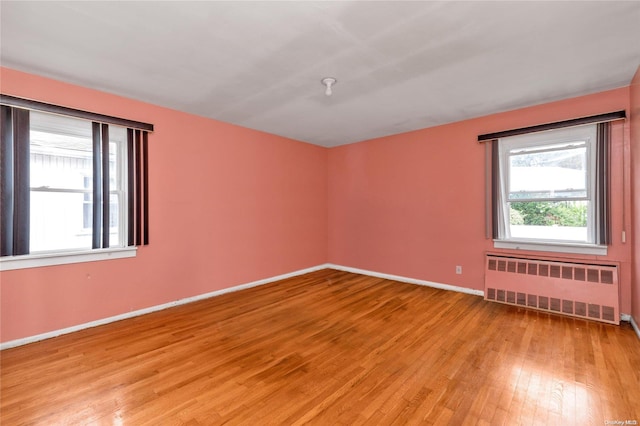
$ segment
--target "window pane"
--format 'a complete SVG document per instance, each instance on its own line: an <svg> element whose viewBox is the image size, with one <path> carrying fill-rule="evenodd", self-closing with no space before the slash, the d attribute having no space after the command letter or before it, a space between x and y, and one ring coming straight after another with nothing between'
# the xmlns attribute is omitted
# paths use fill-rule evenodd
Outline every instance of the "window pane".
<svg viewBox="0 0 640 426"><path fill-rule="evenodd" d="M92 236L90 228L85 227L85 194L81 193L31 191L30 248L31 252L50 250L73 249L91 249L92 243Z"/></svg>
<svg viewBox="0 0 640 426"><path fill-rule="evenodd" d="M126 161L124 157L126 156L125 150L127 137L126 128L113 125L109 126L109 138L110 142L109 147L109 168L110 190L115 191L123 188L124 186L122 181L123 173L122 167L126 167Z"/></svg>
<svg viewBox="0 0 640 426"><path fill-rule="evenodd" d="M30 115L30 151L31 220L30 245L32 252L55 250L84 249L92 249L93 217L93 187L94 183L93 168L93 127L90 121L33 111ZM110 235L109 247L121 247L124 241L120 234L124 232L125 223L120 223L122 216L120 209L126 209L126 149L127 129L119 126L109 126L109 189L110 216L104 226L109 226Z"/></svg>
<svg viewBox="0 0 640 426"><path fill-rule="evenodd" d="M510 232L512 237L516 238L539 239L565 241L579 241L584 242L588 241L588 201L580 201L550 202L541 201L539 202L515 202L509 203L510 222Z"/></svg>
<svg viewBox="0 0 640 426"><path fill-rule="evenodd" d="M558 148L548 147L544 151L524 150L512 151L509 158L509 183L508 194L509 200L526 199L587 198L587 149L585 145L577 147L562 147Z"/></svg>
<svg viewBox="0 0 640 426"><path fill-rule="evenodd" d="M31 126L30 133L30 184L32 188L42 188L86 189L91 187L92 171L92 132L91 123L83 120L36 112L31 112L30 117Z"/></svg>
<svg viewBox="0 0 640 426"><path fill-rule="evenodd" d="M110 230L109 245L111 247L117 247L121 246L119 231L120 220L119 207L120 207L119 196L116 194L110 194L110 212L109 226Z"/></svg>
<svg viewBox="0 0 640 426"><path fill-rule="evenodd" d="M501 190L494 199L500 200L496 210L500 216L497 228L498 239L503 240L545 242L592 243L596 241L594 222L595 190L597 125L586 125L533 133L504 138L499 140Z"/></svg>

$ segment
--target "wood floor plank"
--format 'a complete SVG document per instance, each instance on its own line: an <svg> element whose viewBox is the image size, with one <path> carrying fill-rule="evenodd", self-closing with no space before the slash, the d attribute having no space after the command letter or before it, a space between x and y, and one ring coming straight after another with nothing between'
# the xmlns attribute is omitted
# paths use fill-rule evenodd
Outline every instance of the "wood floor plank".
<svg viewBox="0 0 640 426"><path fill-rule="evenodd" d="M503 424L603 424L607 421L640 419L640 342L628 324L615 326L487 302L479 297L328 269L7 350L0 352L0 425L105 424L161 425L264 424L398 425L415 424L490 425Z"/></svg>

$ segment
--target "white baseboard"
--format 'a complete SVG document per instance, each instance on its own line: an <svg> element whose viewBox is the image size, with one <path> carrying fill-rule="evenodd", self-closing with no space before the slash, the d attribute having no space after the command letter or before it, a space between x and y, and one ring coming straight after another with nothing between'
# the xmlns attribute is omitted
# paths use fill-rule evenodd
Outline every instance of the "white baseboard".
<svg viewBox="0 0 640 426"><path fill-rule="evenodd" d="M446 290L458 292L473 295L484 296L484 291L434 282L394 275L366 270L333 264L327 264L326 267L328 268L370 276L397 281L431 287Z"/></svg>
<svg viewBox="0 0 640 426"><path fill-rule="evenodd" d="M640 328L633 318L630 314L621 314L621 321L625 321L630 322L638 337L640 340Z"/></svg>
<svg viewBox="0 0 640 426"><path fill-rule="evenodd" d="M6 342L0 344L0 351L6 349L15 347L39 341L82 330L150 313L185 304L241 290L250 288L293 277L320 270L329 268L328 264L322 264L316 266L272 277L239 285L187 298L126 313L70 327Z"/></svg>
<svg viewBox="0 0 640 426"><path fill-rule="evenodd" d="M261 285L328 268L348 272L408 283L479 296L485 296L483 291L445 284L367 270L327 263L312 267L256 281L203 294L171 302L102 319L62 329L11 341L0 343L0 350L11 348L70 333L114 322L197 301ZM621 320L630 322L640 339L640 329L630 314L621 314Z"/></svg>

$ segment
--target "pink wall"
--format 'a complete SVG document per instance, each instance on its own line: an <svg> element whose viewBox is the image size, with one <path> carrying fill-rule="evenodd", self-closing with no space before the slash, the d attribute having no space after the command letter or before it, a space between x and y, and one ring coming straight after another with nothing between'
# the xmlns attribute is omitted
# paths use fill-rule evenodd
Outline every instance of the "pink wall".
<svg viewBox="0 0 640 426"><path fill-rule="evenodd" d="M150 224L151 246L139 248L137 258L1 272L1 341L5 342L71 326L326 263L327 198L327 149L211 120L0 67L0 88L2 93L155 124L155 131L150 137Z"/></svg>
<svg viewBox="0 0 640 426"><path fill-rule="evenodd" d="M485 238L485 147L477 142L477 135L549 122L620 110L629 110L629 87L606 92L372 140L334 148L329 151L329 262L352 267L474 289L483 289L484 252L510 252L506 250L494 250L492 241ZM624 171L622 156L629 139L628 126L621 122L613 124L612 171L613 190L612 211L613 243L605 260L621 262L621 312L628 313L631 308L631 243L621 244L623 207L627 223L630 216L628 160ZM463 275L455 275L455 265L463 265Z"/></svg>
<svg viewBox="0 0 640 426"><path fill-rule="evenodd" d="M634 252L632 295L632 314L636 324L640 324L640 193L637 188L640 188L640 67L639 67L632 81L630 89L631 95L631 142L632 188L633 208Z"/></svg>
<svg viewBox="0 0 640 426"><path fill-rule="evenodd" d="M639 74L635 75L634 86L335 148L331 150L0 67L0 88L3 93L155 124L155 133L150 137L151 245L140 249L136 258L2 272L0 278L0 341L5 342L76 325L329 262L341 265L475 289L483 288L483 253L494 250L484 232L484 147L475 141L480 134L623 109L638 111L640 104ZM632 270L635 275L632 313L640 324L640 264L632 264L631 215L631 193L640 180L640 113L636 112L631 131L634 139L630 143L630 125L618 121L613 128L613 244L604 260L620 262L622 269L621 312L632 312ZM634 225L640 230L640 199L636 191ZM633 144L634 187L631 186L629 143ZM621 243L621 230L627 229L627 243ZM463 265L463 275L455 275L455 265ZM635 253L640 253L639 239L635 240Z"/></svg>

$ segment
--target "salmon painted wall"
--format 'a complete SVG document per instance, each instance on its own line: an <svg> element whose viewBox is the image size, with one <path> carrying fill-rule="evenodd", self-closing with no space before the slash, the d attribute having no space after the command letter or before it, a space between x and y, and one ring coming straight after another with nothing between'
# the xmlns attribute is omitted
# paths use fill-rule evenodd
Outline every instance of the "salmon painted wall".
<svg viewBox="0 0 640 426"><path fill-rule="evenodd" d="M633 79L630 87L631 111L631 140L632 188L633 212L634 256L632 290L632 314L636 324L640 325L640 189L640 148L640 66Z"/></svg>
<svg viewBox="0 0 640 426"><path fill-rule="evenodd" d="M0 278L1 341L5 342L72 326L322 264L327 261L327 149L140 102L1 67L0 86L2 93L154 124L156 130L150 137L150 246L139 248L137 258L18 270L2 272Z"/></svg>
<svg viewBox="0 0 640 426"><path fill-rule="evenodd" d="M150 138L151 246L140 248L137 258L1 272L0 277L0 341L7 342L318 265L325 262L474 289L483 289L483 253L494 250L484 231L484 147L475 141L480 134L623 109L637 111L640 105L638 85L640 78L636 73L634 86L335 148L331 150L5 68L0 68L1 93L152 123L156 130ZM639 113L632 124L617 122L613 129L613 243L605 260L621 263L621 312L631 312L640 324L640 265L632 258L631 217L631 193L640 180ZM636 193L633 223L640 230L640 198ZM633 145L633 187L629 157ZM455 265L463 266L463 275L455 275ZM627 230L627 243L621 243L622 229ZM636 274L632 292L632 271ZM636 255L640 248L635 239Z"/></svg>
<svg viewBox="0 0 640 426"><path fill-rule="evenodd" d="M498 114L334 148L329 151L329 228L328 244L329 262L350 267L474 289L483 289L485 252L514 252L507 250L494 250L492 241L485 238L485 147L477 142L477 135L544 123L621 110L629 110L629 87ZM621 263L621 312L629 314L631 307L631 242L621 243L622 227L628 230L630 219L629 161L623 161L623 153L629 146L629 125L617 121L612 128L612 229L613 243L604 259ZM455 275L455 265L463 266L463 275ZM554 255L553 258L578 258L573 256ZM597 256L583 256L590 260Z"/></svg>

